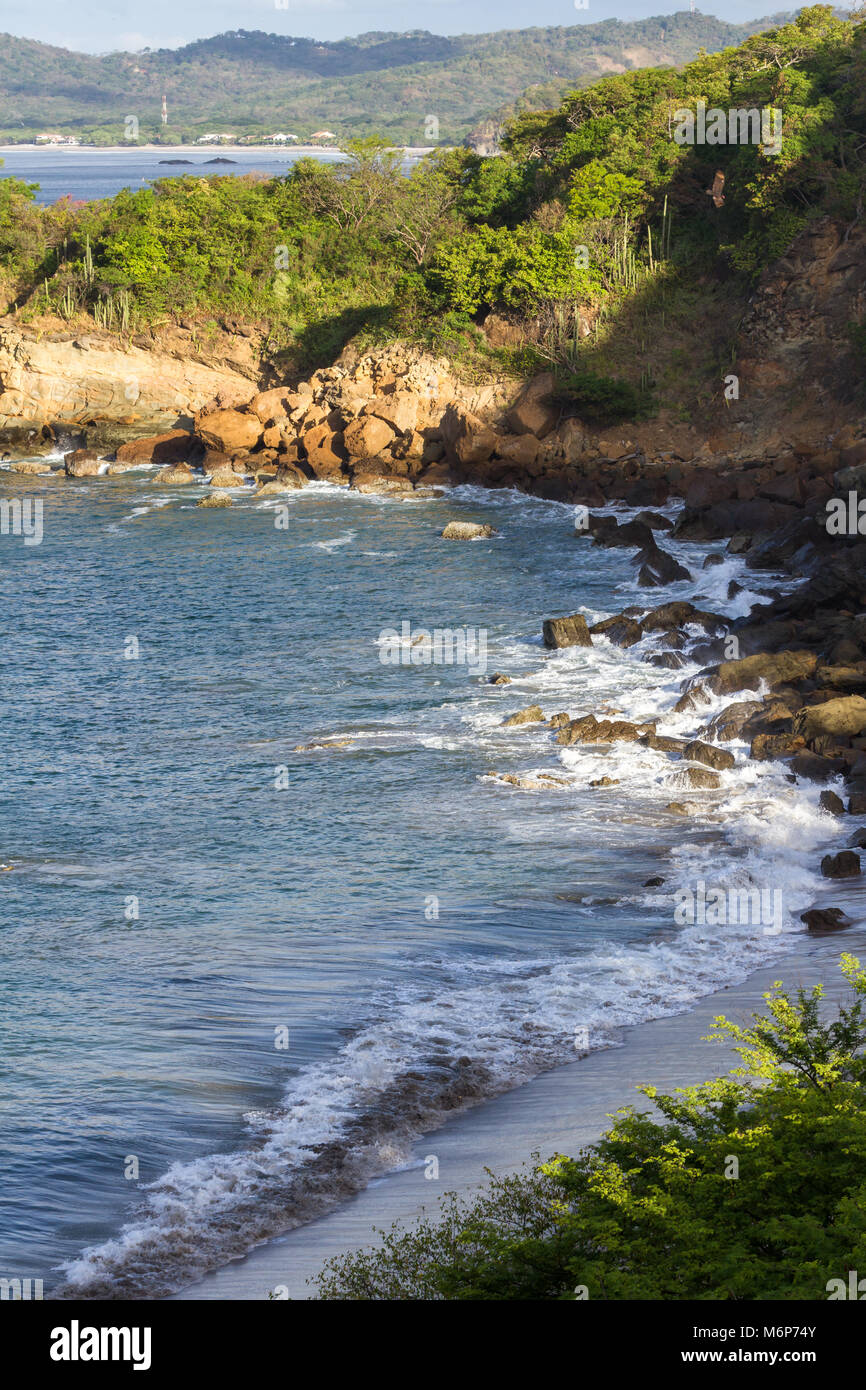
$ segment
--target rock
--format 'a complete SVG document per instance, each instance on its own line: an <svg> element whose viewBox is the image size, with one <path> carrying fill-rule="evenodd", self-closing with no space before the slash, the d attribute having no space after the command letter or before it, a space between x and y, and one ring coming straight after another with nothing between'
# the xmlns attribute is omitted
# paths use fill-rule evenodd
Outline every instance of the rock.
<svg viewBox="0 0 866 1390"><path fill-rule="evenodd" d="M98 476L100 469L100 461L95 451L86 449L79 449L66 454L64 458L65 470L67 476L76 478Z"/></svg>
<svg viewBox="0 0 866 1390"><path fill-rule="evenodd" d="M386 421L376 416L365 416L352 421L343 432L343 443L350 460L374 458L383 453L396 437L395 428Z"/></svg>
<svg viewBox="0 0 866 1390"><path fill-rule="evenodd" d="M718 773L705 768L689 767L676 774L675 784L691 788L716 789L722 784Z"/></svg>
<svg viewBox="0 0 866 1390"><path fill-rule="evenodd" d="M667 584L691 579L691 573L666 551L654 544L640 552L633 558L633 563L639 566L638 583L640 587L657 587Z"/></svg>
<svg viewBox="0 0 866 1390"><path fill-rule="evenodd" d="M496 446L496 453L497 457L522 468L527 468L536 463L542 446L538 438L532 434L524 434L511 437L500 438Z"/></svg>
<svg viewBox="0 0 866 1390"><path fill-rule="evenodd" d="M793 729L809 742L822 735L830 735L847 738L861 734L866 728L866 699L856 694L827 701L821 704L806 706L794 715Z"/></svg>
<svg viewBox="0 0 866 1390"><path fill-rule="evenodd" d="M255 414L245 414L233 409L215 410L207 415L197 417L196 423L198 433L205 443L220 451L230 453L240 450L253 448L260 442L263 432L262 423Z"/></svg>
<svg viewBox="0 0 866 1390"><path fill-rule="evenodd" d="M170 485L190 484L196 482L196 475L186 463L180 463L162 469L156 476L154 481L159 484Z"/></svg>
<svg viewBox="0 0 866 1390"><path fill-rule="evenodd" d="M834 855L825 855L821 862L821 875L827 878L837 879L857 877L861 872L860 856L851 850L844 850Z"/></svg>
<svg viewBox="0 0 866 1390"><path fill-rule="evenodd" d="M212 487L217 488L233 488L245 485L243 476L237 473L230 467L224 467L213 472L210 476L209 481Z"/></svg>
<svg viewBox="0 0 866 1390"><path fill-rule="evenodd" d="M594 789L599 788L604 788L620 784L620 779L612 778L608 776L604 776L601 778L590 781L589 787Z"/></svg>
<svg viewBox="0 0 866 1390"><path fill-rule="evenodd" d="M683 753L686 747L686 740L670 736L659 735L653 732L643 736L640 741L648 747L655 751L666 752Z"/></svg>
<svg viewBox="0 0 866 1390"><path fill-rule="evenodd" d="M197 507L218 508L232 507L232 499L224 495L220 495L208 494L196 503Z"/></svg>
<svg viewBox="0 0 866 1390"><path fill-rule="evenodd" d="M187 461L191 456L198 445L197 437L188 430L173 430L153 437L135 439L121 445L116 451L116 462L132 466L155 464L170 464Z"/></svg>
<svg viewBox="0 0 866 1390"><path fill-rule="evenodd" d="M838 795L829 790L823 790L819 798L819 808L827 811L831 814L837 816L844 814L845 808L843 801Z"/></svg>
<svg viewBox="0 0 866 1390"><path fill-rule="evenodd" d="M708 725L708 729L725 742L740 737L745 727L754 715L763 713L765 707L763 701L737 701L726 706Z"/></svg>
<svg viewBox="0 0 866 1390"><path fill-rule="evenodd" d="M415 429L418 422L420 399L413 393L405 390L390 396L377 398L363 408L362 415L371 415L385 422L395 431L400 434L411 434Z"/></svg>
<svg viewBox="0 0 866 1390"><path fill-rule="evenodd" d="M687 601L679 600L664 604L650 611L641 621L643 632L668 631L688 625L700 626L709 633L728 627L728 620L718 615L699 610Z"/></svg>
<svg viewBox="0 0 866 1390"><path fill-rule="evenodd" d="M792 771L796 776L816 782L827 782L844 772L845 764L841 760L824 757L809 751L797 752L790 760L790 766Z"/></svg>
<svg viewBox="0 0 866 1390"><path fill-rule="evenodd" d="M531 705L507 718L504 722L503 727L513 727L533 723L543 722L544 716L541 707L537 705Z"/></svg>
<svg viewBox="0 0 866 1390"><path fill-rule="evenodd" d="M606 636L614 645L625 648L629 647L641 640L643 633L639 623L634 619L621 616L615 616L593 625L589 630L591 636L600 635Z"/></svg>
<svg viewBox="0 0 866 1390"><path fill-rule="evenodd" d="M644 881L642 886L647 887L655 887L662 886L665 881L663 877L655 875Z"/></svg>
<svg viewBox="0 0 866 1390"><path fill-rule="evenodd" d="M459 521L451 521L446 526L441 534L441 538L466 540L480 538L489 538L497 534L492 525Z"/></svg>
<svg viewBox="0 0 866 1390"><path fill-rule="evenodd" d="M501 673L495 673L488 678L488 683L495 685L504 685L512 682L512 677Z"/></svg>
<svg viewBox="0 0 866 1390"><path fill-rule="evenodd" d="M321 423L312 427L304 433L303 440L308 462L316 478L331 482L347 482L344 464L346 457L343 433L333 429L326 423Z"/></svg>
<svg viewBox="0 0 866 1390"><path fill-rule="evenodd" d="M547 790L555 787L568 786L567 779L560 778L549 774L539 774L536 778L523 777L513 774L502 774L499 780L520 789L533 790Z"/></svg>
<svg viewBox="0 0 866 1390"><path fill-rule="evenodd" d="M566 727L571 722L566 711L556 713L547 720L548 726L555 729Z"/></svg>
<svg viewBox="0 0 866 1390"><path fill-rule="evenodd" d="M717 771L729 769L734 766L735 762L734 756L729 752L697 740L693 740L683 750L683 757L689 761L701 763Z"/></svg>
<svg viewBox="0 0 866 1390"><path fill-rule="evenodd" d="M577 743L602 744L620 741L633 742L653 732L652 726L645 724L637 725L628 721L604 719L599 721L594 715L590 714L570 721L558 731L555 737L556 743L567 746Z"/></svg>
<svg viewBox="0 0 866 1390"><path fill-rule="evenodd" d="M543 625L543 639L545 647L557 649L575 646L587 647L593 644L584 615L576 614L566 617L544 620Z"/></svg>
<svg viewBox="0 0 866 1390"><path fill-rule="evenodd" d="M849 846L856 848L866 848L866 828L861 828L854 832L849 841Z"/></svg>
<svg viewBox="0 0 866 1390"><path fill-rule="evenodd" d="M53 473L50 463L40 460L36 461L32 460L12 461L9 466L11 472L23 475L41 475Z"/></svg>
<svg viewBox="0 0 866 1390"><path fill-rule="evenodd" d="M800 915L800 920L804 922L809 930L816 933L826 933L841 930L853 924L852 920L840 909L831 907L823 909L815 908L808 910Z"/></svg>
<svg viewBox="0 0 866 1390"><path fill-rule="evenodd" d="M559 422L561 409L551 398L556 388L554 373L542 373L526 383L507 415L508 426L516 435L532 434L540 440L552 432Z"/></svg>
<svg viewBox="0 0 866 1390"><path fill-rule="evenodd" d="M724 562L724 556L717 552L714 552L707 555L703 562L702 568L706 569L723 564Z"/></svg>
<svg viewBox="0 0 866 1390"><path fill-rule="evenodd" d="M170 429L179 417L192 416L219 395L232 404L247 400L257 391L254 383L240 372L224 365L227 342L216 346L220 356L210 365L189 351L189 340L162 348L148 338L141 345L120 341L111 335L73 340L71 336L48 333L35 334L24 325L16 325L6 318L0 326L0 429L65 425L75 427L84 418L93 417L106 432L106 448L114 446L119 429L133 425L143 433ZM255 348L248 343L236 345L253 372L257 364Z"/></svg>
<svg viewBox="0 0 866 1390"><path fill-rule="evenodd" d="M266 495L279 495L302 488L308 481L298 468L283 468L278 470L276 477L260 486L255 493L256 498Z"/></svg>
<svg viewBox="0 0 866 1390"><path fill-rule="evenodd" d="M813 675L819 661L815 653L808 651L786 651L773 654L758 654L720 664L717 673L709 680L710 689L718 696L746 689L757 689L763 682L771 689L781 684L805 679Z"/></svg>
<svg viewBox="0 0 866 1390"><path fill-rule="evenodd" d="M607 547L621 547L642 549L651 548L655 545L652 528L637 518L621 523L613 516L592 514L589 518L586 531L575 530L575 536L590 534L594 544Z"/></svg>
<svg viewBox="0 0 866 1390"><path fill-rule="evenodd" d="M791 733L770 734L766 733L756 734L752 740L750 748L750 758L761 761L771 761L799 753L805 746L802 738Z"/></svg>
<svg viewBox="0 0 866 1390"><path fill-rule="evenodd" d="M260 392L254 396L249 403L249 409L259 420L264 425L268 425L275 421L286 419L293 407L293 396L289 388L281 386Z"/></svg>

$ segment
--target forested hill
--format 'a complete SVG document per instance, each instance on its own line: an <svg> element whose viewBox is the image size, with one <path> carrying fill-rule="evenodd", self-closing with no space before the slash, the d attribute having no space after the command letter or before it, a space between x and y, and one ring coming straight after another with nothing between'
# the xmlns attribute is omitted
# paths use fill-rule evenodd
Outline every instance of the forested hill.
<svg viewBox="0 0 866 1390"><path fill-rule="evenodd" d="M141 139L178 143L211 130L252 138L280 130L304 138L323 127L345 137L378 133L398 143L436 144L429 117L437 117L440 143L460 143L481 120L509 112L551 107L569 90L607 74L656 65L683 65L702 49L714 53L785 20L782 14L738 26L699 13L684 12L628 23L616 21L443 38L426 32L374 33L330 43L253 31L236 30L171 50L89 55L3 34L0 44L0 141L22 141L44 131L58 131L103 144L122 143L126 117L136 116ZM162 94L168 96L169 124L160 126Z"/></svg>

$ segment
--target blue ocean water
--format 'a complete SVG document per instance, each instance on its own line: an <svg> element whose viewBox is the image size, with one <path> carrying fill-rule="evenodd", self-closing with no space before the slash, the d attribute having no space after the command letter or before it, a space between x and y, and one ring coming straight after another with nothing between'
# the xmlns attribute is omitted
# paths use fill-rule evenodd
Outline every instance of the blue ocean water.
<svg viewBox="0 0 866 1390"><path fill-rule="evenodd" d="M285 176L295 161L310 153L281 147L253 150L242 148L205 146L193 148L89 149L85 147L46 146L41 148L23 146L0 149L0 177L12 176L39 185L36 201L45 205L64 197L86 201L112 197L124 187L136 191L157 179L187 175L208 176L260 172L272 177ZM344 157L340 153L323 148L315 153L316 158L326 163L340 162ZM231 160L231 163L211 163L215 159ZM187 164L165 162L179 159L186 160ZM404 166L410 168L413 161L410 155Z"/></svg>
<svg viewBox="0 0 866 1390"><path fill-rule="evenodd" d="M593 620L632 604L700 594L702 606L743 613L756 593L724 599L730 577L754 584L737 559L701 573L702 548L682 547L697 577L652 597L637 589L629 554L576 537L570 508L509 492L459 491L401 502L315 485L284 500L239 493L231 510L196 509L200 488L160 486L146 469L114 477L36 480L0 470L0 500L26 496L43 500L42 544L0 534L4 717L0 820L0 1044L4 1117L0 1142L0 1270L86 1297L160 1296L341 1199L404 1158L409 1137L567 1057L579 1046L614 1045L623 1026L674 1011L781 951L816 886L802 850L833 836L815 793L790 787L781 767L743 759L685 820L665 808L685 795L666 756L635 745L560 748L545 725L502 727L508 714L537 702L546 714L615 710L683 734L697 717L669 714L683 677L606 643L549 654L541 645L542 618L581 610ZM785 887L786 929L776 937L755 926L676 926L672 891L697 879ZM382 633L469 627L486 642L487 667L383 662ZM492 521L494 540L448 543L438 534L450 518ZM618 781L604 790L588 785L607 773Z"/></svg>

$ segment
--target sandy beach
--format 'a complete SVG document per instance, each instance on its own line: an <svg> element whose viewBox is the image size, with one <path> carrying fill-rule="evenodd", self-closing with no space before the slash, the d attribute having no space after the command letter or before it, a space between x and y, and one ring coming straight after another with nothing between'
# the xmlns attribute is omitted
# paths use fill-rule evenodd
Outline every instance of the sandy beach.
<svg viewBox="0 0 866 1390"><path fill-rule="evenodd" d="M837 961L843 952L866 956L866 903L861 889L837 885L832 900L854 917L858 925L841 934L822 938L805 937L795 950L772 965L752 973L744 982L704 998L689 1012L624 1030L622 1047L600 1051L553 1070L473 1110L463 1112L434 1133L419 1137L409 1165L369 1184L366 1190L323 1218L289 1232L174 1296L182 1300L265 1300L273 1290L278 1298L307 1299L316 1296L309 1282L332 1255L374 1243L376 1230L388 1229L394 1221L411 1224L424 1214L434 1213L440 1196L452 1190L468 1196L485 1183L487 1168L500 1175L517 1170L537 1152L544 1158L558 1151L573 1153L606 1130L608 1114L634 1101L647 1110L651 1104L634 1087L649 1081L668 1091L724 1074L739 1062L727 1047L701 1040L719 1013L741 1023L762 1006L762 994L779 978L790 990L824 981L828 1007L846 992ZM425 1180L425 1160L431 1155L439 1159L439 1181Z"/></svg>

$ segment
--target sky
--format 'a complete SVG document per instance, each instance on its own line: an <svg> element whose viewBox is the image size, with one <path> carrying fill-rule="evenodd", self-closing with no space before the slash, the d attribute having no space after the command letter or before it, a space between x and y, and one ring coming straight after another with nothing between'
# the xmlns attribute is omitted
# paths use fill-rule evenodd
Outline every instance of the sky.
<svg viewBox="0 0 866 1390"><path fill-rule="evenodd" d="M135 0L40 0L39 5L22 6L19 0L0 0L0 31L86 52L172 47L232 29L244 29L331 40L372 31L428 30L438 34L451 35L540 26L591 23L613 18L627 21L689 8L686 0L577 0L536 0L433 0L269 0ZM782 0L728 0L714 4L704 0L703 13L718 15L729 22L739 22L788 8Z"/></svg>

